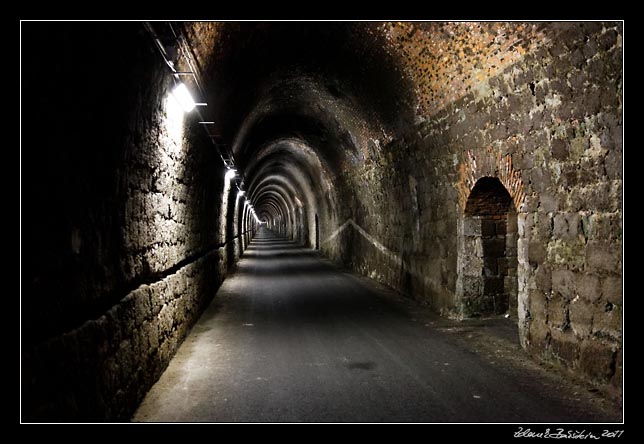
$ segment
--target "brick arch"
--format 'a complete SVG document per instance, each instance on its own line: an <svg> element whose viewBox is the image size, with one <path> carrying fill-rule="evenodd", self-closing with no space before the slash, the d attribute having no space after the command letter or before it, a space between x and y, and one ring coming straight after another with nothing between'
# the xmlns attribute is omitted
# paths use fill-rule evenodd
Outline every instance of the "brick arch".
<svg viewBox="0 0 644 444"><path fill-rule="evenodd" d="M508 213L510 211L514 211L515 206L512 198L507 190L498 178L486 176L479 179L473 188L466 202L464 212L465 216L494 216Z"/></svg>
<svg viewBox="0 0 644 444"><path fill-rule="evenodd" d="M506 189L514 204L514 207L519 211L523 203L525 196L521 171L514 168L511 154L503 155L499 149L491 147L476 155L470 150L465 153L465 157L459 168L459 180L455 187L457 191L459 207L465 213L467 202L471 192L478 180L484 177L496 177L499 181Z"/></svg>

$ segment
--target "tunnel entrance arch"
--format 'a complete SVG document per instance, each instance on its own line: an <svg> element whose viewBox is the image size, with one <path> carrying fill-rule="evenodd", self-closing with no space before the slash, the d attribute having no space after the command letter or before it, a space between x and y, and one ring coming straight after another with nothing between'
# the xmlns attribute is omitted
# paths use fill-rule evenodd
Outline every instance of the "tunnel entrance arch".
<svg viewBox="0 0 644 444"><path fill-rule="evenodd" d="M517 316L517 214L512 197L497 177L482 177L474 185L467 200L463 217L459 226L458 246L459 244L458 267L457 296L462 317L469 317L508 313L512 318Z"/></svg>
<svg viewBox="0 0 644 444"><path fill-rule="evenodd" d="M320 246L319 235L319 220L317 212L315 215L315 250L319 250Z"/></svg>

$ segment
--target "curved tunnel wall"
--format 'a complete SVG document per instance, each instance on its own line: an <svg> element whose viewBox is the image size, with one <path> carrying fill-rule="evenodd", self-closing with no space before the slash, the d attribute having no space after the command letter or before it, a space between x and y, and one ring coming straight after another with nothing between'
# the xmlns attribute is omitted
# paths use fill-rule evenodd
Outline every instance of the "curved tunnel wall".
<svg viewBox="0 0 644 444"><path fill-rule="evenodd" d="M33 104L31 111L50 116L39 133L23 134L24 200L37 215L24 217L22 322L23 342L23 415L29 419L126 419L165 367L180 342L252 238L257 223L246 202L252 204L259 218L291 240L315 249L317 229L321 254L418 300L446 316L463 317L464 310L458 297L460 231L469 194L481 177L497 177L513 199L517 212L517 318L520 342L530 353L560 364L617 393L621 384L621 204L622 200L621 25L597 22L540 24L466 23L177 23L203 80L212 130L232 152L240 176L230 183L216 148L200 129L195 115L174 113L166 99L174 81L141 24L28 24L23 31L25 58L25 85L43 85L39 93L23 88L24 100ZM45 34L64 49L62 58L42 54L40 46ZM124 67L116 77L104 53L121 53ZM60 106L84 111L56 113ZM44 221L42 211L57 216Z"/></svg>
<svg viewBox="0 0 644 444"><path fill-rule="evenodd" d="M210 300L229 269L246 245L240 244L240 227L228 222L234 210L237 190L225 181L225 169L214 147L195 123L196 115L185 114L168 97L174 83L141 24L25 24L24 52L39 58L26 58L23 100L32 104L22 117L26 123L35 115L46 115L38 133L27 131L23 134L23 161L31 167L22 186L23 200L30 203L23 217L22 334L22 392L24 420L85 420L126 419L166 366L189 329ZM44 37L62 51L55 56L39 54ZM112 59L105 54L121 55L123 64L116 75ZM252 232L255 221L247 219L243 228ZM38 92L37 84L47 92Z"/></svg>

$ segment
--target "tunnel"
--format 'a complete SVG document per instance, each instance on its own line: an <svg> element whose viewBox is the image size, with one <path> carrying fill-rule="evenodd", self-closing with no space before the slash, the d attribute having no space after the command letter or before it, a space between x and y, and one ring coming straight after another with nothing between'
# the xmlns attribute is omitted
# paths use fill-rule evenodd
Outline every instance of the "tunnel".
<svg viewBox="0 0 644 444"><path fill-rule="evenodd" d="M341 22L199 21L62 22L25 20L20 23L20 416L22 422L619 422L623 416L623 21L466 22L345 21Z"/></svg>

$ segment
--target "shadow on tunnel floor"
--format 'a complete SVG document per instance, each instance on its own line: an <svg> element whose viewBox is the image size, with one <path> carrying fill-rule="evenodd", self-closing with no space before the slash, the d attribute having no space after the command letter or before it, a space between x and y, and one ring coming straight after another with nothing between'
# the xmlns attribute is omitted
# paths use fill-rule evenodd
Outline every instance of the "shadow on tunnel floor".
<svg viewBox="0 0 644 444"><path fill-rule="evenodd" d="M247 283L235 292L220 294L215 310L223 309L229 317L246 316L251 313L253 329L267 340L283 341L286 332L296 332L294 336L305 335L309 331L316 331L323 338L332 338L339 343L350 340L365 331L383 332L382 340L396 340L398 349L418 347L419 341L427 347L445 344L467 354L489 360L491 365L506 375L535 390L546 383L552 396L561 398L563 403L575 403L582 399L590 405L600 405L602 418L617 418L619 407L588 384L571 376L562 369L555 368L532 358L519 346L518 319L501 316L483 317L462 321L441 317L420 301L405 296L367 277L346 269L323 257L318 252L270 234L252 240L232 278ZM213 319L215 315L208 310L203 316L207 319ZM238 324L243 325L249 321L240 319Z"/></svg>
<svg viewBox="0 0 644 444"><path fill-rule="evenodd" d="M336 314L349 317L357 314L396 313L408 317L421 318L433 323L452 325L455 321L443 318L418 301L404 295L374 280L347 269L321 256L319 251L307 248L294 241L287 240L263 228L252 240L237 266L235 275L241 278L252 277L266 286L273 286L282 291L283 297L288 297L290 306L310 321L313 316L320 321L324 319L324 314ZM480 318L472 321L483 327L491 334L518 343L518 334L515 320L498 318ZM353 280L353 285L346 288L346 283L333 287L334 282L340 276L350 276ZM298 298L287 295L294 286L306 291L306 298ZM262 304L270 305L272 301L260 299L254 302L261 308ZM330 293L328 288L334 288L334 292Z"/></svg>
<svg viewBox="0 0 644 444"><path fill-rule="evenodd" d="M262 236L261 243L254 239L236 270L222 287L210 307L206 310L178 355L176 367L159 387L159 391L139 413L135 420L159 420L158 411L165 411L169 418L204 418L209 421L345 421L349 418L360 421L394 420L411 422L430 419L435 422L476 420L480 422L540 420L617 419L616 410L580 384L576 386L561 375L534 362L519 346L516 320L497 317L458 321L440 317L427 307L368 278L343 269L314 251L275 237ZM188 405L183 413L169 406L182 403L186 395L184 379L173 380L189 364L195 381L207 381L208 389L204 391L199 382L191 383L193 396L201 400L198 409ZM208 391L215 386L221 395L219 405L209 396L196 395ZM221 358L204 366L214 354ZM398 404L391 399L405 400Z"/></svg>

